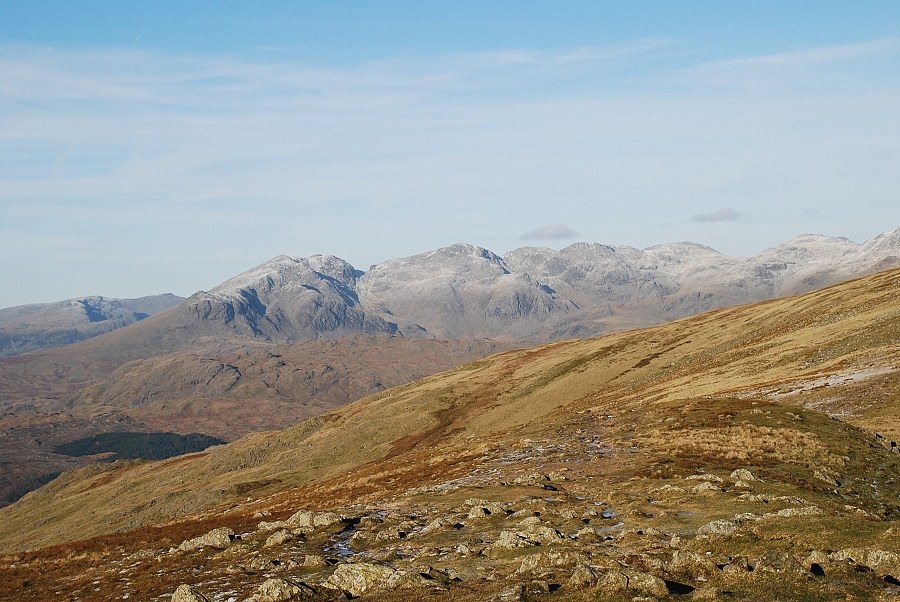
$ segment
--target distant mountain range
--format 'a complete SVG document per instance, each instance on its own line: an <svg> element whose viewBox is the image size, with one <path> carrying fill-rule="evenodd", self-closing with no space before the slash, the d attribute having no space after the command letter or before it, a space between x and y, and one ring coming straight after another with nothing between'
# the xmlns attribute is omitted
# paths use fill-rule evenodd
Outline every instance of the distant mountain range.
<svg viewBox="0 0 900 602"><path fill-rule="evenodd" d="M522 247L501 257L482 247L459 244L404 258L385 261L363 272L335 256L317 255L305 258L278 256L207 291L198 293L164 316L169 329L197 335L201 333L255 338L276 342L336 338L350 333L385 334L452 340L482 338L533 342L600 334L625 327L644 326L720 307L809 291L831 283L900 265L900 229L859 244L844 238L803 235L751 258L732 258L705 246L689 243L666 244L645 249L578 243L557 251L545 248Z"/></svg>
<svg viewBox="0 0 900 602"><path fill-rule="evenodd" d="M734 258L694 243L665 244L644 249L579 242L558 251L525 246L502 257L480 246L459 244L377 264L364 273L338 257L325 255L297 258L281 255L232 278L209 291L201 291L184 300L171 294L126 301L96 297L0 310L0 357L81 340L127 325L170 308L152 321L154 333L134 331L136 344L147 345L146 335L170 352L199 337L251 339L280 343L337 338L351 334L381 334L449 340L480 338L529 342L595 335L619 329L644 326L720 307L809 291L839 281L900 265L900 228L859 244L838 236L802 235L750 258Z"/></svg>
<svg viewBox="0 0 900 602"><path fill-rule="evenodd" d="M173 307L183 302L184 298L171 294L162 294L132 299L119 299L96 296L72 299L54 303L24 305L0 310L0 359L40 349L71 344L126 326L159 312Z"/></svg>

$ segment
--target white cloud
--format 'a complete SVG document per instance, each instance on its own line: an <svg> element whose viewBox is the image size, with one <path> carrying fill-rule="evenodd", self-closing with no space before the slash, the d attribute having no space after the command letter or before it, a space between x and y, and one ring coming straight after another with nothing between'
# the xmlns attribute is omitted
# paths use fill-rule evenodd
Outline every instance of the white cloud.
<svg viewBox="0 0 900 602"><path fill-rule="evenodd" d="M533 229L521 235L521 240L560 240L577 238L580 234L568 226L563 224L546 224Z"/></svg>

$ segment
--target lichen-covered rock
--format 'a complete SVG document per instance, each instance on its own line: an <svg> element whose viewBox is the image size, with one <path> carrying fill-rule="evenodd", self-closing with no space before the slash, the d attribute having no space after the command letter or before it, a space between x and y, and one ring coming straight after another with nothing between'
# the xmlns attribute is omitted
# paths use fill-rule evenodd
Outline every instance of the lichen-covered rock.
<svg viewBox="0 0 900 602"><path fill-rule="evenodd" d="M341 516L333 512L323 512L319 513L316 513L313 518L313 527L326 527L338 523L342 521Z"/></svg>
<svg viewBox="0 0 900 602"><path fill-rule="evenodd" d="M210 547L220 549L224 549L230 546L235 537L235 533L232 529L225 527L214 529L205 535L182 542L178 549L181 551L191 551L206 547Z"/></svg>
<svg viewBox="0 0 900 602"><path fill-rule="evenodd" d="M558 530L539 523L533 523L528 525L521 531L516 532L516 535L533 543L538 544L549 544L559 542L565 538Z"/></svg>
<svg viewBox="0 0 900 602"><path fill-rule="evenodd" d="M664 581L658 577L645 572L635 571L627 572L628 582L628 588L651 595L659 597L664 597L668 596L668 589Z"/></svg>
<svg viewBox="0 0 900 602"><path fill-rule="evenodd" d="M821 516L826 513L820 508L816 506L805 506L807 507L795 508L788 508L763 515L763 518L779 517L816 516Z"/></svg>
<svg viewBox="0 0 900 602"><path fill-rule="evenodd" d="M578 564L575 568L566 583L567 588L578 589L584 588L595 584L597 581L597 575L590 567L585 564Z"/></svg>
<svg viewBox="0 0 900 602"><path fill-rule="evenodd" d="M695 486L691 489L692 493L696 494L713 493L717 493L721 491L719 487L708 481L702 481L701 483Z"/></svg>
<svg viewBox="0 0 900 602"><path fill-rule="evenodd" d="M827 564L829 560L828 556L823 552L817 550L813 550L806 558L804 561L804 564L807 568L813 564L817 564L823 566Z"/></svg>
<svg viewBox="0 0 900 602"><path fill-rule="evenodd" d="M717 475L709 474L694 474L685 478L688 480L697 480L716 483L720 484L724 482L724 479L723 479Z"/></svg>
<svg viewBox="0 0 900 602"><path fill-rule="evenodd" d="M444 518L438 517L430 522L421 529L419 533L424 535L436 532L441 530L452 525L454 523L449 520Z"/></svg>
<svg viewBox="0 0 900 602"><path fill-rule="evenodd" d="M281 529L269 536L262 547L272 547L282 545L294 539L295 536L289 531L285 529Z"/></svg>
<svg viewBox="0 0 900 602"><path fill-rule="evenodd" d="M847 548L829 554L828 558L833 561L838 561L851 560L858 564L866 566L881 574L889 574L893 576L900 576L900 554L894 552L877 549L857 548Z"/></svg>
<svg viewBox="0 0 900 602"><path fill-rule="evenodd" d="M176 589L171 598L171 602L209 602L209 599L202 594L197 590L191 586L186 584L182 584Z"/></svg>
<svg viewBox="0 0 900 602"><path fill-rule="evenodd" d="M315 516L314 513L307 510L300 510L292 515L285 521L289 526L299 528L307 528L311 529L314 528L314 520Z"/></svg>
<svg viewBox="0 0 900 602"><path fill-rule="evenodd" d="M300 510L294 514L285 521L289 528L295 528L304 531L310 531L322 527L326 527L342 521L341 516L333 512L321 512L317 513L306 510Z"/></svg>
<svg viewBox="0 0 900 602"><path fill-rule="evenodd" d="M615 594L625 591L628 587L629 578L623 573L619 571L611 571L602 575L599 580L597 586L598 593L611 594Z"/></svg>
<svg viewBox="0 0 900 602"><path fill-rule="evenodd" d="M506 530L503 530L496 541L490 546L491 550L508 550L521 547L526 547L536 545L536 543L531 541L526 538L519 535L515 532Z"/></svg>
<svg viewBox="0 0 900 602"><path fill-rule="evenodd" d="M727 519L719 519L721 520L712 521L698 528L696 533L699 535L710 535L725 536L730 535L737 530L738 526L734 521Z"/></svg>
<svg viewBox="0 0 900 602"><path fill-rule="evenodd" d="M783 551L772 550L765 553L758 558L754 566L756 571L780 573L789 573L800 574L806 570L788 553Z"/></svg>
<svg viewBox="0 0 900 602"><path fill-rule="evenodd" d="M760 516L750 513L745 513L734 516L732 519L722 519L710 522L697 529L697 535L710 535L725 536L733 534L739 526L747 522L759 520Z"/></svg>
<svg viewBox="0 0 900 602"><path fill-rule="evenodd" d="M750 482L759 480L753 474L750 470L744 468L733 470L733 472L730 475L731 478L738 481Z"/></svg>
<svg viewBox="0 0 900 602"><path fill-rule="evenodd" d="M307 567L322 567L327 565L326 559L322 556L317 554L307 554L304 558L302 566Z"/></svg>
<svg viewBox="0 0 900 602"><path fill-rule="evenodd" d="M352 563L339 565L331 576L326 580L325 585L331 588L347 592L355 597L370 591L386 586L388 582L397 572L390 567L368 563Z"/></svg>
<svg viewBox="0 0 900 602"><path fill-rule="evenodd" d="M512 483L521 485L526 484L532 485L537 484L542 484L550 480L547 475L537 472L531 472L518 476Z"/></svg>
<svg viewBox="0 0 900 602"><path fill-rule="evenodd" d="M524 558L516 574L530 573L539 575L551 568L584 565L588 560L587 556L581 553L565 550L543 552L529 555Z"/></svg>
<svg viewBox="0 0 900 602"><path fill-rule="evenodd" d="M689 550L678 549L674 551L672 560L668 565L669 572L680 575L688 576L692 578L701 577L707 577L717 572L717 568L714 562L708 557Z"/></svg>
<svg viewBox="0 0 900 602"><path fill-rule="evenodd" d="M256 593L249 598L247 602L283 602L311 597L315 595L315 591L309 586L301 582L294 582L276 578L272 578L265 581L259 588Z"/></svg>
<svg viewBox="0 0 900 602"><path fill-rule="evenodd" d="M518 602L525 599L525 592L524 587L520 584L516 584L503 589L500 593L494 600L496 602Z"/></svg>
<svg viewBox="0 0 900 602"><path fill-rule="evenodd" d="M262 532L273 531L279 529L288 529L294 526L287 521L261 521L257 526L257 530Z"/></svg>

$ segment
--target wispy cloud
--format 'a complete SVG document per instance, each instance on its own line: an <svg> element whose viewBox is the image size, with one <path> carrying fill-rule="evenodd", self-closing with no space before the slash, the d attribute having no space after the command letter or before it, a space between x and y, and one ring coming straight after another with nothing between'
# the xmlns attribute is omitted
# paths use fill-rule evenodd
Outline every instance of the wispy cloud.
<svg viewBox="0 0 900 602"><path fill-rule="evenodd" d="M651 40L609 48L576 48L553 52L519 49L334 64L268 58L121 50L44 49L26 46L0 46L0 235L59 237L58 246L77 248L64 234L75 230L102 241L115 221L129 226L125 243L142 240L144 256L205 256L212 244L224 252L252 247L257 254L332 252L345 255L350 244L359 254L346 259L364 265L461 239L511 249L519 240L606 239L614 227L617 241L648 245L692 236L662 225L728 222L741 217L720 210L686 219L684 205L752 207L759 220L778 220L786 199L824 215L845 213L848 200L892 209L900 182L900 122L897 118L900 45L890 40L704 63L671 40ZM564 224L560 207L579 218L580 235ZM46 260L46 264L77 272L81 267ZM728 230L693 226L704 233Z"/></svg>
<svg viewBox="0 0 900 602"><path fill-rule="evenodd" d="M542 240L562 240L576 238L580 234L568 226L563 224L547 224L540 226L522 234L520 239L533 241Z"/></svg>
<svg viewBox="0 0 900 602"><path fill-rule="evenodd" d="M731 208L723 208L707 213L691 215L691 221L699 223L709 223L730 222L738 220L741 216L741 214Z"/></svg>

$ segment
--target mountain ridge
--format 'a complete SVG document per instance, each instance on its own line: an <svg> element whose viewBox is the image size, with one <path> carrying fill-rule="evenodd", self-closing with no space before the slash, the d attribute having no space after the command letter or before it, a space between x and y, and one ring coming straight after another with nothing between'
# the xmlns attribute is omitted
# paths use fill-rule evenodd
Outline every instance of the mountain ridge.
<svg viewBox="0 0 900 602"><path fill-rule="evenodd" d="M198 291L186 299L163 295L167 303L128 318L86 303L82 323L61 336L50 318L28 323L27 316L40 315L40 306L22 306L0 310L0 357L40 349L40 343L23 343L25 335L37 340L36 330L54 345L77 341L121 327L181 305L160 328L170 331L164 351L174 351L183 342L199 336L236 337L283 343L358 334L384 334L445 339L478 337L537 342L577 336L593 336L625 325L642 326L719 307L807 291L851 277L900 265L900 228L879 235L861 244L839 237L805 233L747 259L728 256L706 246L688 242L659 244L644 249L578 242L556 251L542 247L522 247L501 256L481 246L461 243L406 257L386 260L363 272L337 256L318 254L303 258L280 255L238 274L207 291ZM124 309L128 300L111 300ZM49 305L71 306L72 300Z"/></svg>
<svg viewBox="0 0 900 602"><path fill-rule="evenodd" d="M576 336L595 335L611 330L602 320L618 306L639 326L719 307L803 292L875 270L900 265L900 228L859 244L842 237L803 234L750 258L733 258L696 243L675 243L638 248L577 242L558 251L526 246L500 256L483 247L462 243L382 262L363 272L336 256L319 255L303 258L279 256L232 278L209 292L227 306L219 313L198 309L198 315L219 317L229 322L243 314L252 332L269 339L278 328L256 328L257 324L291 325L287 331L300 338L332 336L346 330L444 338L486 337L537 342ZM279 288L294 291L296 297L287 304L278 296ZM208 297L194 298L193 304L211 303ZM699 304L695 300L698 293L704 296Z"/></svg>

